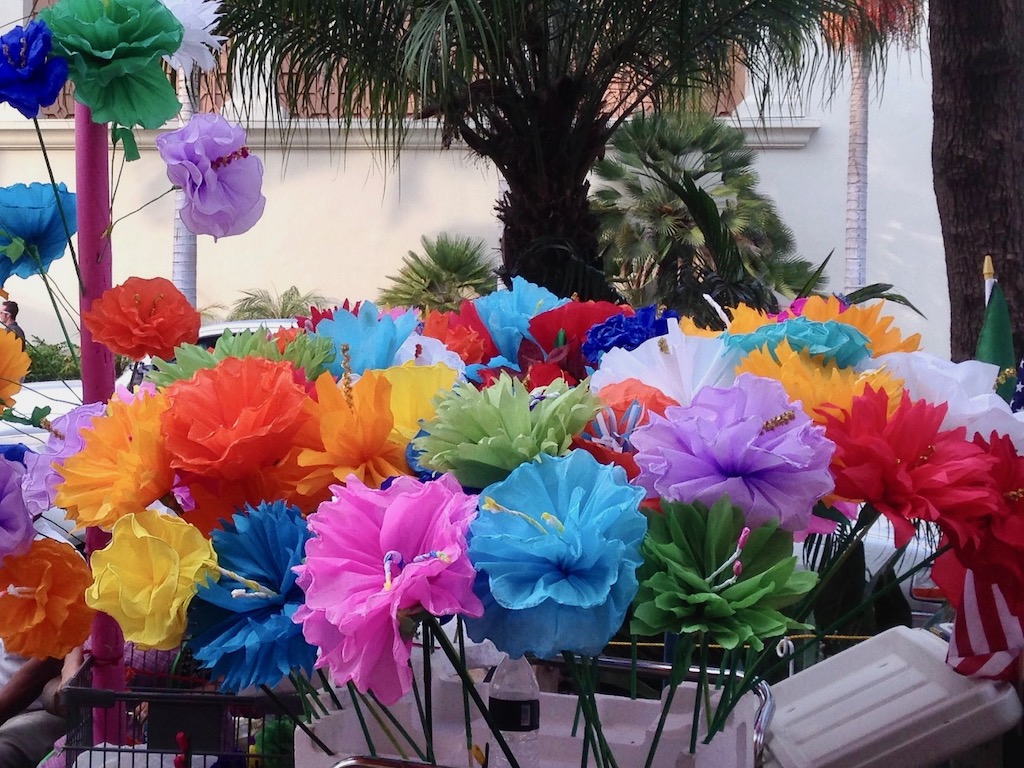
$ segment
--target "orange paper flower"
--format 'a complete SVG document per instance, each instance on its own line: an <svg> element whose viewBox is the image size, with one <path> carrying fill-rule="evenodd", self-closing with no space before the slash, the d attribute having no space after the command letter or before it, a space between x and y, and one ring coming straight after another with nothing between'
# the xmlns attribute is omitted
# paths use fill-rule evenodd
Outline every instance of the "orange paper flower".
<svg viewBox="0 0 1024 768"><path fill-rule="evenodd" d="M20 555L6 557L0 566L0 634L8 652L36 658L62 657L84 642L88 636L94 612L86 605L84 594L92 579L88 565L72 546L47 539L34 540L28 551Z"/></svg>
<svg viewBox="0 0 1024 768"><path fill-rule="evenodd" d="M169 403L163 394L141 393L132 400L125 402L116 398L109 403L107 415L93 418L91 429L82 430L85 444L81 451L67 458L63 466L56 469L64 480L57 488L56 505L65 508L78 527L97 526L109 529L116 521L127 514L140 511L172 489L174 474L161 432L161 417Z"/></svg>
<svg viewBox="0 0 1024 768"><path fill-rule="evenodd" d="M0 328L0 405L10 407L14 402L14 397L22 388L21 380L26 376L30 366L30 358L23 349L21 341L14 333L4 332Z"/></svg>
<svg viewBox="0 0 1024 768"><path fill-rule="evenodd" d="M307 399L304 388L295 381L295 370L291 363L254 357L224 359L213 368L198 371L192 379L176 382L166 391L170 404L162 419L162 427L173 468L210 478L239 480L277 462L287 451L303 419L303 404Z"/></svg>
<svg viewBox="0 0 1024 768"><path fill-rule="evenodd" d="M138 360L148 355L167 359L173 357L175 347L183 343L195 343L198 339L200 316L180 291L169 281L163 278L146 278L131 277L125 283L105 291L82 316L83 321L97 342L102 343L114 352Z"/></svg>

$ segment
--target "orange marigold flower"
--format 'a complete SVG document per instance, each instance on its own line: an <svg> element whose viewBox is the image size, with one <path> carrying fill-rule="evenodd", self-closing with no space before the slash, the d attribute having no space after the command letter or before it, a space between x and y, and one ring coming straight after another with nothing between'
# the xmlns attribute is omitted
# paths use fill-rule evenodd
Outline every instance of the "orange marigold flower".
<svg viewBox="0 0 1024 768"><path fill-rule="evenodd" d="M8 652L36 658L62 657L84 642L88 636L94 612L85 603L85 592L92 580L88 565L71 545L48 539L37 539L24 554L6 557L0 565L0 635Z"/></svg>
<svg viewBox="0 0 1024 768"><path fill-rule="evenodd" d="M297 491L305 496L321 493L331 484L345 481L352 474L367 486L378 488L390 477L411 474L405 455L406 444L395 442L391 437L394 424L390 403L392 386L386 378L369 370L351 387L344 381L339 385L326 373L316 380L316 402L308 401L306 407L313 421L300 438L303 449L298 456L298 465L307 469L305 477L298 483Z"/></svg>
<svg viewBox="0 0 1024 768"><path fill-rule="evenodd" d="M913 352L920 349L921 334L914 334L904 339L900 331L892 326L894 317L881 315L885 302L879 301L868 304L856 304L847 306L836 296L823 297L813 296L808 298L799 313L808 319L823 322L829 320L833 320L853 326L868 338L868 347L873 358L891 352Z"/></svg>
<svg viewBox="0 0 1024 768"><path fill-rule="evenodd" d="M174 383L166 392L170 405L162 419L162 427L173 468L202 476L237 481L278 461L287 451L303 420L303 404L307 399L305 389L295 381L295 370L291 363L254 357L236 358L228 357L212 368L198 371L192 378Z"/></svg>
<svg viewBox="0 0 1024 768"><path fill-rule="evenodd" d="M141 393L128 402L115 398L108 404L106 415L94 418L90 429L83 430L84 446L81 451L67 458L63 466L55 468L64 480L57 487L56 505L65 508L78 527L96 526L109 528L124 515L140 511L167 493L173 487L174 475L161 431L161 417L169 403L163 394Z"/></svg>
<svg viewBox="0 0 1024 768"><path fill-rule="evenodd" d="M196 343L200 327L200 315L179 290L169 281L163 278L147 278L131 277L124 283L107 290L82 316L83 321L97 342L102 343L114 352L138 360L148 355L167 359L173 357L175 347L183 343Z"/></svg>
<svg viewBox="0 0 1024 768"><path fill-rule="evenodd" d="M0 404L9 408L14 402L14 397L22 388L21 380L25 377L30 367L30 358L22 347L21 341L14 333L6 332L0 332Z"/></svg>
<svg viewBox="0 0 1024 768"><path fill-rule="evenodd" d="M864 393L867 386L889 393L889 414L894 413L902 395L903 381L882 370L858 373L852 368L841 369L833 364L825 364L813 359L806 350L798 352L792 349L786 339L775 347L774 355L765 348L758 349L748 354L736 368L736 374L747 373L777 380L782 384L791 400L800 402L805 413L817 423L824 424L825 418L822 408L848 410L854 398Z"/></svg>

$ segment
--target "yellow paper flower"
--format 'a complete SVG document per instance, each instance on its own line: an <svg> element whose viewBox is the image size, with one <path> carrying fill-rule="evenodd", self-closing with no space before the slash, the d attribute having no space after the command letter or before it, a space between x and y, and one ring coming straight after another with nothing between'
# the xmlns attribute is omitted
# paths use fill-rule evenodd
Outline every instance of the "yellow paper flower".
<svg viewBox="0 0 1024 768"><path fill-rule="evenodd" d="M882 316L881 312L884 306L884 301L879 301L868 304L859 304L849 305L844 311L842 302L835 296L824 297L812 296L807 299L802 308L801 315L815 321L835 320L853 326L864 334L869 340L868 345L873 357L892 352L913 352L920 349L920 334L914 334L904 339L900 331L892 326L895 319L891 316Z"/></svg>
<svg viewBox="0 0 1024 768"><path fill-rule="evenodd" d="M167 407L167 399L161 394L140 394L128 403L116 398L109 403L106 415L94 419L91 430L83 430L85 445L80 452L69 457L57 471L63 478L57 489L56 505L65 508L79 530L90 525L109 529L119 519L130 513L139 512L172 489L174 475L160 430L160 417Z"/></svg>
<svg viewBox="0 0 1024 768"><path fill-rule="evenodd" d="M321 494L332 484L345 481L349 475L354 475L367 486L378 488L389 477L411 474L405 456L406 444L393 441L392 434L395 422L390 405L392 386L379 372L368 371L353 385L335 383L329 374L322 374L315 383L316 402L308 401L306 407L312 418L301 430L297 440L302 447L297 456L298 466L306 468L306 474L297 484L297 491L306 497Z"/></svg>
<svg viewBox="0 0 1024 768"><path fill-rule="evenodd" d="M180 644L186 625L186 611L201 582L217 576L216 556L211 543L199 530L181 519L151 510L146 510L123 518L114 525L110 544L92 555L93 582L85 594L88 605L113 617L121 627L126 639L144 647L168 651Z"/></svg>
<svg viewBox="0 0 1024 768"><path fill-rule="evenodd" d="M731 335L738 335L751 333L762 327L777 322L774 318L768 316L764 311L742 304L729 310L732 317L728 330Z"/></svg>
<svg viewBox="0 0 1024 768"><path fill-rule="evenodd" d="M692 336L696 336L714 338L721 335L721 331L701 327L696 324L690 316L683 316L679 321L680 328L685 335Z"/></svg>
<svg viewBox="0 0 1024 768"><path fill-rule="evenodd" d="M886 372L879 370L859 374L851 368L841 369L831 364L826 365L814 359L805 351L797 352L792 349L787 341L783 340L775 349L776 359L764 348L756 350L746 356L736 369L736 373L750 373L781 382L791 400L800 402L806 414L815 422L823 424L825 420L819 409L825 406L849 409L854 397L862 394L869 384L874 390L884 389L890 394L891 410L895 409L903 383Z"/></svg>
<svg viewBox="0 0 1024 768"><path fill-rule="evenodd" d="M413 361L400 366L392 367L378 372L391 384L390 408L394 421L391 437L394 442L408 444L420 429L420 421L433 418L436 413L435 396L452 389L457 377L457 372L445 364L437 364L426 366L418 366Z"/></svg>
<svg viewBox="0 0 1024 768"><path fill-rule="evenodd" d="M13 332L0 332L0 404L9 408L14 402L14 397L22 388L21 380L26 376L30 366L30 358L23 349L21 341Z"/></svg>

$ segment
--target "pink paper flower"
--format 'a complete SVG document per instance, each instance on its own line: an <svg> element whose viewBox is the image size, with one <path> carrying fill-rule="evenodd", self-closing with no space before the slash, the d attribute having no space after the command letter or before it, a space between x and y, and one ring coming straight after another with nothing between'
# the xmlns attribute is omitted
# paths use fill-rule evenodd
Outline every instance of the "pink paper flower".
<svg viewBox="0 0 1024 768"><path fill-rule="evenodd" d="M308 642L321 648L316 667L328 667L337 683L353 682L361 692L371 690L385 704L393 704L412 688L412 671L409 665L416 615L425 611L438 616L458 613L475 617L484 609L472 589L476 573L466 553L466 531L476 512L477 498L463 493L457 481L447 475L426 484L409 477L399 477L385 490L372 489L350 476L345 487L332 485L333 499L322 504L307 520L314 538L306 544L306 563L296 568L299 586L306 592L306 602L294 614Z"/></svg>

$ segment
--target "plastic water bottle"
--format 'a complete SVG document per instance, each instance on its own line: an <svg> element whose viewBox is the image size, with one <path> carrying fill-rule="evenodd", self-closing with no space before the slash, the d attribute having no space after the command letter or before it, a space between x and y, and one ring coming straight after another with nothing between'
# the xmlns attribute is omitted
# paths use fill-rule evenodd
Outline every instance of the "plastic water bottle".
<svg viewBox="0 0 1024 768"><path fill-rule="evenodd" d="M490 683L488 706L493 720L515 756L520 768L540 768L539 747L539 686L532 667L524 656L515 659L507 657L498 664ZM489 755L489 767L494 768L509 768L510 764L496 741L492 739Z"/></svg>

